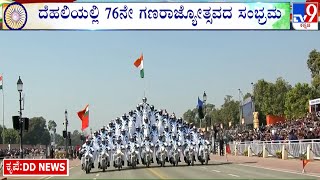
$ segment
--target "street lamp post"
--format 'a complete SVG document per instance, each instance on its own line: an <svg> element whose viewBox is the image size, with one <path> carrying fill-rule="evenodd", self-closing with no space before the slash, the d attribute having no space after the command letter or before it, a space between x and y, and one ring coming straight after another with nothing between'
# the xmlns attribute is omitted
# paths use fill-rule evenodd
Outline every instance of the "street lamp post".
<svg viewBox="0 0 320 180"><path fill-rule="evenodd" d="M207 131L207 126L206 113L206 104L207 96L205 90L203 94L204 109L204 113L205 127L205 131Z"/></svg>
<svg viewBox="0 0 320 180"><path fill-rule="evenodd" d="M20 137L20 158L23 159L23 126L22 109L22 95L23 87L23 83L19 75L19 78L17 82L17 89L19 93L19 101L20 105L19 114L19 119L20 135L19 133Z"/></svg>
<svg viewBox="0 0 320 180"><path fill-rule="evenodd" d="M68 113L66 109L65 112L65 129L66 133L65 144L66 158L68 158L68 130L67 129L68 125L68 121L67 117Z"/></svg>
<svg viewBox="0 0 320 180"><path fill-rule="evenodd" d="M253 82L251 83L252 87L252 96L251 94L252 102L252 107L254 113L255 111L255 102L254 97L255 99L254 94L254 83Z"/></svg>

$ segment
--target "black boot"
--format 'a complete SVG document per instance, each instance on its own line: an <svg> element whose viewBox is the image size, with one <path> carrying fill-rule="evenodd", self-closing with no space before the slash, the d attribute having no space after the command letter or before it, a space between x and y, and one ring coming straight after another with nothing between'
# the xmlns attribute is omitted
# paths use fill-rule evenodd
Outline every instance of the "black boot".
<svg viewBox="0 0 320 180"><path fill-rule="evenodd" d="M137 159L137 163L139 166L140 162L139 164L139 159Z"/></svg>
<svg viewBox="0 0 320 180"><path fill-rule="evenodd" d="M151 163L154 163L153 158L151 159Z"/></svg>
<svg viewBox="0 0 320 180"><path fill-rule="evenodd" d="M113 161L113 166L116 167L115 161Z"/></svg>
<svg viewBox="0 0 320 180"><path fill-rule="evenodd" d="M127 161L127 166L130 166L131 165L129 161Z"/></svg>
<svg viewBox="0 0 320 180"><path fill-rule="evenodd" d="M94 163L92 163L92 169L96 168L94 167Z"/></svg>
<svg viewBox="0 0 320 180"><path fill-rule="evenodd" d="M166 158L166 162L169 162L169 160L167 156Z"/></svg>
<svg viewBox="0 0 320 180"><path fill-rule="evenodd" d="M143 158L141 158L142 164L145 165L145 162Z"/></svg>
<svg viewBox="0 0 320 180"><path fill-rule="evenodd" d="M178 162L181 162L180 156Z"/></svg>
<svg viewBox="0 0 320 180"><path fill-rule="evenodd" d="M186 162L186 157L184 157L184 161Z"/></svg>
<svg viewBox="0 0 320 180"><path fill-rule="evenodd" d="M210 160L210 154L208 157L208 160Z"/></svg>
<svg viewBox="0 0 320 180"><path fill-rule="evenodd" d="M110 162L108 162L107 166L110 167Z"/></svg>
<svg viewBox="0 0 320 180"><path fill-rule="evenodd" d="M157 157L156 160L157 164L159 164L159 159Z"/></svg>
<svg viewBox="0 0 320 180"><path fill-rule="evenodd" d="M98 166L99 170L101 167L101 163L99 161Z"/></svg>
<svg viewBox="0 0 320 180"><path fill-rule="evenodd" d="M122 166L124 166L124 161L122 159Z"/></svg>

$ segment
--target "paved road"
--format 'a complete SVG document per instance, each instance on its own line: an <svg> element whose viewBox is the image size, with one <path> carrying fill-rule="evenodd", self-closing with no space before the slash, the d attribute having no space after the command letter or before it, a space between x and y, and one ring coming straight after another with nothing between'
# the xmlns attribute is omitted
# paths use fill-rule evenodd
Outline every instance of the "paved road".
<svg viewBox="0 0 320 180"><path fill-rule="evenodd" d="M120 171L110 168L105 172L95 169L89 174L87 174L83 171L81 171L79 166L75 167L71 167L69 177L44 177L41 179L94 179L92 180L101 179L320 179L320 176L310 176L297 173L284 172L265 169L261 168L253 167L249 164L237 164L233 163L223 162L210 161L208 165L195 164L195 166L187 166L182 163L182 164L177 167L173 167L169 166L162 168L154 165L150 168L146 168L141 166L137 167L137 169L125 168Z"/></svg>

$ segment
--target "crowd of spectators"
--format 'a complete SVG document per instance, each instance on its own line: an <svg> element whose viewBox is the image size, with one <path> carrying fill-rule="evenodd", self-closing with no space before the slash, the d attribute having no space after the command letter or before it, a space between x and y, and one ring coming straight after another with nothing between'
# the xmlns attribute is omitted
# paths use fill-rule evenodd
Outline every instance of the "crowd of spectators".
<svg viewBox="0 0 320 180"><path fill-rule="evenodd" d="M245 142L246 141L287 141L315 139L320 139L320 122L318 118L314 116L308 115L307 117L299 119L293 120L287 120L284 122L279 122L275 124L262 126L256 129L238 128L234 128L227 131L227 134L229 141Z"/></svg>
<svg viewBox="0 0 320 180"><path fill-rule="evenodd" d="M12 148L10 148L5 149L0 149L0 158L12 158L19 157L20 151L20 149ZM23 151L25 156L33 157L40 156L40 155L45 153L45 149L41 148L24 148Z"/></svg>

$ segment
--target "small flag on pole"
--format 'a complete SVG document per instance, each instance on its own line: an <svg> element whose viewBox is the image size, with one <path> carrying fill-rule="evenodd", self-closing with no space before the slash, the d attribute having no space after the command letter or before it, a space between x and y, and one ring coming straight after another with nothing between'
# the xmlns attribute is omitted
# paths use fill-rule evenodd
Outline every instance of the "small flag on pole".
<svg viewBox="0 0 320 180"><path fill-rule="evenodd" d="M140 69L140 77L143 78L144 78L144 74L143 59L143 54L141 54L141 55L134 63L134 65L135 67Z"/></svg>
<svg viewBox="0 0 320 180"><path fill-rule="evenodd" d="M3 88L3 77L0 73L0 90L4 89Z"/></svg>
<svg viewBox="0 0 320 180"><path fill-rule="evenodd" d="M86 128L90 127L89 126L89 111L88 106L89 106L88 104L85 108L85 109L82 110L77 113L79 117L82 122L82 128L81 128L83 132Z"/></svg>
<svg viewBox="0 0 320 180"><path fill-rule="evenodd" d="M231 152L230 145L228 144L226 144L226 152L227 154L231 154Z"/></svg>
<svg viewBox="0 0 320 180"><path fill-rule="evenodd" d="M305 166L311 161L309 160L303 159L305 160L302 160L303 165L303 169L302 173L305 173Z"/></svg>

